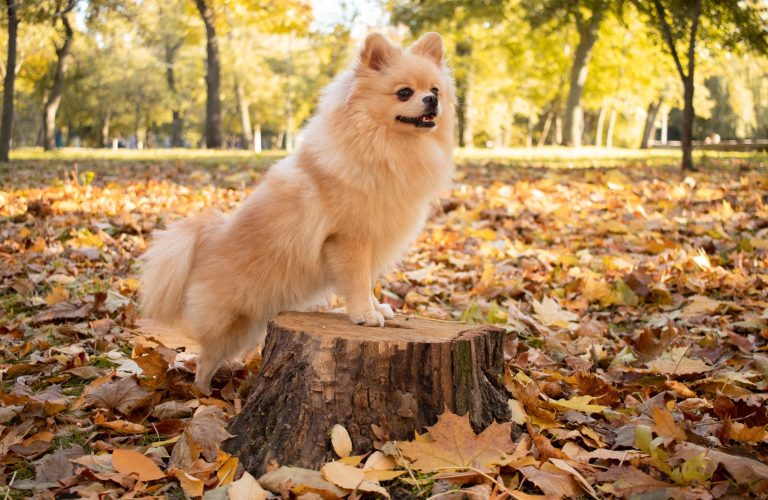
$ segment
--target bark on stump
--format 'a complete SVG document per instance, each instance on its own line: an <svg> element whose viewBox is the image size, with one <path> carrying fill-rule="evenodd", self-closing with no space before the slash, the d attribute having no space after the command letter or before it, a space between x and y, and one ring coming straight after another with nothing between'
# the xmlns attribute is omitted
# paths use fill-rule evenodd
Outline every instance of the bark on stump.
<svg viewBox="0 0 768 500"><path fill-rule="evenodd" d="M470 421L477 432L495 420L504 420L508 414L507 395L503 387L503 329L399 316L379 328L352 325L345 314L282 313L270 322L258 380L242 411L231 423L228 431L236 436L225 442L225 450L239 456L244 467L258 477L273 458L280 464L315 468L334 458L330 442L330 431L335 424L341 424L349 431L355 453L369 452L381 437L374 435L372 424L385 432L384 439L411 440L415 431L422 432L424 426L433 425L446 407L457 414L470 413Z"/></svg>

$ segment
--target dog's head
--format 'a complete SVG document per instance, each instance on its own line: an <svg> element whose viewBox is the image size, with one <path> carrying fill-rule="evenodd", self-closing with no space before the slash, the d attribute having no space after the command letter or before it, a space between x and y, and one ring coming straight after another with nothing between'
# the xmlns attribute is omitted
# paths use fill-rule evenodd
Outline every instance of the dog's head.
<svg viewBox="0 0 768 500"><path fill-rule="evenodd" d="M355 70L355 82L349 102L356 113L365 113L370 120L404 133L429 132L440 126L450 126L445 120L453 120L451 114L454 98L453 82L443 60L443 43L440 34L432 32L424 35L406 50L394 46L381 34L372 34L367 37L360 53L360 58Z"/></svg>

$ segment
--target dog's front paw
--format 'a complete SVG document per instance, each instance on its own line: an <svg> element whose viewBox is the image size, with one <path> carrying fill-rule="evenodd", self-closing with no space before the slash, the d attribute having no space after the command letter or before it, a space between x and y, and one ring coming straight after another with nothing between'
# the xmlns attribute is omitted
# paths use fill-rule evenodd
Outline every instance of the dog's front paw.
<svg viewBox="0 0 768 500"><path fill-rule="evenodd" d="M375 308L378 312L382 314L385 319L392 319L395 315L392 308L389 304L379 303L380 304L375 304Z"/></svg>
<svg viewBox="0 0 768 500"><path fill-rule="evenodd" d="M354 312L350 312L349 315L351 321L356 324L362 324L366 326L376 326L380 327L384 325L384 317L382 313L375 310L370 311Z"/></svg>

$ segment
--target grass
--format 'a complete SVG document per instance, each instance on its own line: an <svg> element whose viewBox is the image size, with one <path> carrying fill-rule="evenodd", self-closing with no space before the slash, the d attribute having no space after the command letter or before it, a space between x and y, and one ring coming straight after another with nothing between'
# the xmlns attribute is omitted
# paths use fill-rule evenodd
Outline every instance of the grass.
<svg viewBox="0 0 768 500"><path fill-rule="evenodd" d="M271 150L258 153L244 150L162 149L128 150L73 148L64 148L54 151L46 152L39 148L23 148L12 151L10 164L0 165L0 172L11 171L20 164L32 166L41 162L76 165L81 170L118 163L149 164L174 164L179 162L204 168L227 166L248 166L252 168L263 168L285 156L285 151ZM474 149L456 149L455 156L457 165L474 164L490 164L520 167L589 168L602 167L614 167L639 164L650 166L679 165L681 151L674 149L655 149L641 150L637 149L585 147L573 148L554 146L546 146L539 148ZM752 165L768 163L768 153L698 150L693 152L695 160L704 167L713 160L720 166L725 162L740 165L747 163Z"/></svg>

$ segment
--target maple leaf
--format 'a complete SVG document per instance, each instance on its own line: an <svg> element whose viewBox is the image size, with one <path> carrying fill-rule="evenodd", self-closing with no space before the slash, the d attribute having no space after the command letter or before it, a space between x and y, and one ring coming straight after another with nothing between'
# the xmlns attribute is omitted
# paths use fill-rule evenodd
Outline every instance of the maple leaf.
<svg viewBox="0 0 768 500"><path fill-rule="evenodd" d="M540 302L533 300L532 304L535 312L534 316L546 326L555 326L567 329L571 329L577 326L575 322L579 319L577 315L569 311L562 309L558 303L550 297L546 297Z"/></svg>
<svg viewBox="0 0 768 500"><path fill-rule="evenodd" d="M186 425L181 438L174 447L170 463L183 469L201 457L212 463L216 459L221 443L232 436L226 431L227 425L224 414L221 409L214 406L200 406Z"/></svg>
<svg viewBox="0 0 768 500"><path fill-rule="evenodd" d="M511 423L501 424L494 422L479 434L475 434L471 427L468 414L458 416L447 410L438 417L436 424L428 428L428 434L409 442L396 442L395 444L402 454L410 460L414 468L423 472L430 472L444 468L455 468L459 469L474 468L491 471L494 465L504 460L506 454L514 450L515 446L511 439Z"/></svg>
<svg viewBox="0 0 768 500"><path fill-rule="evenodd" d="M549 398L548 403L561 409L569 409L587 413L598 413L608 408L607 406L592 404L588 404L593 400L597 398L587 395L583 396L574 396L567 400L562 399L554 400Z"/></svg>
<svg viewBox="0 0 768 500"><path fill-rule="evenodd" d="M86 404L110 409L114 409L125 415L130 415L134 410L148 405L151 401L153 393L139 386L134 377L128 377L100 385L86 395Z"/></svg>
<svg viewBox="0 0 768 500"><path fill-rule="evenodd" d="M689 375L703 373L712 370L712 367L702 360L689 358L684 355L690 350L686 347L680 347L664 352L661 356L647 363L648 369L653 372L669 375Z"/></svg>
<svg viewBox="0 0 768 500"><path fill-rule="evenodd" d="M652 412L652 416L655 423L652 427L652 429L657 435L674 439L681 441L685 441L687 437L686 433L676 424L671 413L663 408L657 407L653 407Z"/></svg>

